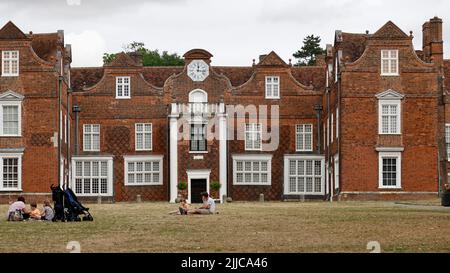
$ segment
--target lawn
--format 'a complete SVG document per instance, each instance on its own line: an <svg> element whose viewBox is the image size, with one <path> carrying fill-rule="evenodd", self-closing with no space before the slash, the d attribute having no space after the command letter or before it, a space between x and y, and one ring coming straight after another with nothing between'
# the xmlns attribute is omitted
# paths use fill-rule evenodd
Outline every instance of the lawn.
<svg viewBox="0 0 450 273"><path fill-rule="evenodd" d="M450 211L432 205L436 203L396 204L391 202L291 203L234 203L218 205L219 214L212 216L186 216L168 215L169 211L176 209L176 205L164 203L119 204L90 205L95 222L68 223L14 222L0 221L0 252L68 252L66 246L69 241L79 241L82 252L369 252L366 248L368 241L379 241L383 252L450 252ZM6 214L7 206L0 206L1 217Z"/></svg>

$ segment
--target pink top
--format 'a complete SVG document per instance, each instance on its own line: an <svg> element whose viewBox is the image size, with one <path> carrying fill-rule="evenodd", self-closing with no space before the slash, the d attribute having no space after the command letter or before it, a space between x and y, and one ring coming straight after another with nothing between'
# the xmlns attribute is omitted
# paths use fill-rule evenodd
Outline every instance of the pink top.
<svg viewBox="0 0 450 273"><path fill-rule="evenodd" d="M17 202L12 203L9 208L7 216L8 217L11 212L14 212L18 210L22 210L26 207L24 202L20 201L15 201Z"/></svg>

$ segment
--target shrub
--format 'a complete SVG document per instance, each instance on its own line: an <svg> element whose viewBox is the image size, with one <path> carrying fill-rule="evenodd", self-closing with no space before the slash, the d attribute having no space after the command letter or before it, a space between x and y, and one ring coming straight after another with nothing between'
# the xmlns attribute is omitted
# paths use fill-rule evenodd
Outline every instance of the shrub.
<svg viewBox="0 0 450 273"><path fill-rule="evenodd" d="M181 181L180 183L179 181L178 188L180 190L186 190L188 186L187 182Z"/></svg>
<svg viewBox="0 0 450 273"><path fill-rule="evenodd" d="M215 181L210 184L210 188L213 190L218 190L222 187L221 186L220 182Z"/></svg>

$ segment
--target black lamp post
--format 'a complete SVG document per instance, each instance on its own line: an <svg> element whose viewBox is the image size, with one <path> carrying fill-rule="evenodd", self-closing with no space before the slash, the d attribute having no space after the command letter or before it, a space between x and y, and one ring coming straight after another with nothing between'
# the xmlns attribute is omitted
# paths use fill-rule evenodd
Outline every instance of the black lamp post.
<svg viewBox="0 0 450 273"><path fill-rule="evenodd" d="M75 155L78 155L79 153L79 136L78 132L79 124L79 114L81 111L80 107L78 105L74 105L73 107L73 111L75 119L74 136Z"/></svg>
<svg viewBox="0 0 450 273"><path fill-rule="evenodd" d="M323 111L323 109L322 105L318 104L314 106L314 110L316 111L317 121L317 130L318 148L318 154L321 154L321 128L320 123L321 119L321 115Z"/></svg>

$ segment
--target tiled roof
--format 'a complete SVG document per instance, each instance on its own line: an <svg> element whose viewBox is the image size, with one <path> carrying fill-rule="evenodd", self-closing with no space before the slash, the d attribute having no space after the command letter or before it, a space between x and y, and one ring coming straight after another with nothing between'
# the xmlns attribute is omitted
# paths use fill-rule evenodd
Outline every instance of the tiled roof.
<svg viewBox="0 0 450 273"><path fill-rule="evenodd" d="M83 67L79 68L71 68L71 81L73 90L80 91L85 87L89 87L94 85L100 81L103 76L104 71L103 67ZM308 86L312 83L315 90L322 90L325 86L325 67L314 66L316 67L292 67L291 71L294 78L301 83ZM183 67L144 67L142 73L145 80L158 87L163 87L166 80L172 75L181 73L183 71ZM239 86L247 82L252 76L254 71L254 67L235 67L213 66L212 68L217 74L222 74L228 78L233 86Z"/></svg>
<svg viewBox="0 0 450 273"><path fill-rule="evenodd" d="M309 86L311 83L316 91L323 91L326 86L326 66L304 66L302 67L295 67L291 68L291 72L294 78L299 82L304 85Z"/></svg>
<svg viewBox="0 0 450 273"><path fill-rule="evenodd" d="M345 61L348 57L349 62L353 62L360 58L364 51L366 42L368 36L365 34L346 33L342 33L342 41L340 44L343 51L343 57Z"/></svg>
<svg viewBox="0 0 450 273"><path fill-rule="evenodd" d="M84 87L89 87L94 85L100 81L103 76L104 72L104 71L103 67L82 67L78 68L72 68L71 71L71 86L74 91L82 91Z"/></svg>
<svg viewBox="0 0 450 273"><path fill-rule="evenodd" d="M217 67L213 67L213 69L216 73L225 75L230 81L233 86L239 86L247 82L251 77L254 71L253 67L229 67L219 66Z"/></svg>
<svg viewBox="0 0 450 273"><path fill-rule="evenodd" d="M58 47L58 43L61 43L61 46L63 46L63 34L57 32L53 33L31 34L25 34L13 23L10 21L0 29L0 39L13 40L23 39L27 39L31 40L31 45L36 54L42 59L46 61L51 61L52 57L56 58Z"/></svg>
<svg viewBox="0 0 450 273"><path fill-rule="evenodd" d="M144 67L143 70L144 70L143 75L146 81L158 87L163 87L166 80L172 75L181 73L183 69L183 67L179 66L169 66L165 67Z"/></svg>
<svg viewBox="0 0 450 273"><path fill-rule="evenodd" d="M58 33L48 33L46 34L34 34L31 36L32 40L32 45L33 49L38 56L42 59L47 61L51 61L52 57L56 58L58 47L59 37Z"/></svg>

